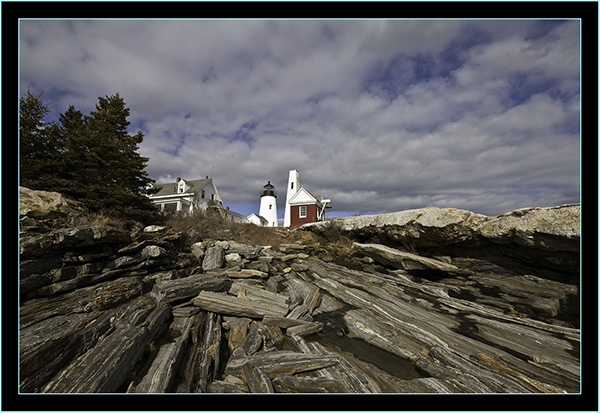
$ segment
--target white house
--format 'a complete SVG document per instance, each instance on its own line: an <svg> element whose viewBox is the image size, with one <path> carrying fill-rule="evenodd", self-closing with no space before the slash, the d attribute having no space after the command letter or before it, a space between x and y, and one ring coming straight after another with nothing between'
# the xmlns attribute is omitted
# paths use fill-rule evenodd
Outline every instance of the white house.
<svg viewBox="0 0 600 413"><path fill-rule="evenodd" d="M229 207L225 207L227 208L225 209L218 210L221 212L223 218L228 221L239 223L248 223L249 219L245 216L236 212L230 210Z"/></svg>
<svg viewBox="0 0 600 413"><path fill-rule="evenodd" d="M269 222L263 216L253 213L247 216L247 218L248 222L252 223L258 226L268 226Z"/></svg>
<svg viewBox="0 0 600 413"><path fill-rule="evenodd" d="M176 212L181 211L190 212L196 209L200 209L204 210L209 207L213 207L222 208L223 201L212 179L207 176L205 179L192 180L186 181L178 176L175 182L160 184L155 184L150 187L159 190L148 197L157 205L161 212Z"/></svg>

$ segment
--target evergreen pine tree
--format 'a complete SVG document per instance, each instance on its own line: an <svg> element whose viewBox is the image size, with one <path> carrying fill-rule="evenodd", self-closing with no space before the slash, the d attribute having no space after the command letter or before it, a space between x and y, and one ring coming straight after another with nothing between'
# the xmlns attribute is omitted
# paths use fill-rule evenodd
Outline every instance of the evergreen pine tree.
<svg viewBox="0 0 600 413"><path fill-rule="evenodd" d="M130 124L127 119L130 112L120 95L101 97L94 111L86 116L71 105L59 118L59 124L48 124L43 119L50 110L50 105L44 105L39 96L35 96L28 91L27 95L20 99L21 185L36 189L61 192L83 202L89 209L143 222L155 221L158 215L155 207L145 195L148 184L154 182L145 171L148 160L137 152L143 140L142 131L130 136L127 130Z"/></svg>
<svg viewBox="0 0 600 413"><path fill-rule="evenodd" d="M77 110L71 104L65 113L59 115L59 124L57 128L58 134L65 147L65 151L62 153L60 165L54 172L56 179L56 184L53 190L66 194L78 199L82 197L85 192L85 182L88 175L80 173L88 167L87 160L88 146L90 142L84 122L82 112Z"/></svg>
<svg viewBox="0 0 600 413"><path fill-rule="evenodd" d="M113 96L100 97L95 111L83 117L83 132L77 142L84 150L84 160L79 168L86 175L81 180L86 192L80 196L92 210L109 210L113 213L137 220L146 221L149 216L155 217L156 209L148 198L143 195L148 184L154 182L145 171L148 159L138 154L139 146L143 140L143 134L140 130L136 135L129 135L127 130L130 123L127 119L131 111L118 93ZM78 126L77 120L72 126Z"/></svg>
<svg viewBox="0 0 600 413"><path fill-rule="evenodd" d="M20 185L35 189L43 189L47 186L52 184L53 179L52 172L58 165L61 153L64 149L58 136L56 125L45 121L46 115L51 112L52 106L48 104L44 104L41 99L42 93L35 95L28 89L26 95L19 99L19 144L20 166Z"/></svg>

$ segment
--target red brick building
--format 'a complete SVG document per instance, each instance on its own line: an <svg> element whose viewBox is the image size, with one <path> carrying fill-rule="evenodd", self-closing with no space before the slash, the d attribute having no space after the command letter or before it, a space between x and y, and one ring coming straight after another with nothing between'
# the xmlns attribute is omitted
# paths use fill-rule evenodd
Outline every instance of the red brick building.
<svg viewBox="0 0 600 413"><path fill-rule="evenodd" d="M296 193L289 199L290 217L290 226L299 226L308 223L316 222L325 220L325 209L331 207L330 200L324 199L320 196L315 196L303 187L300 187Z"/></svg>

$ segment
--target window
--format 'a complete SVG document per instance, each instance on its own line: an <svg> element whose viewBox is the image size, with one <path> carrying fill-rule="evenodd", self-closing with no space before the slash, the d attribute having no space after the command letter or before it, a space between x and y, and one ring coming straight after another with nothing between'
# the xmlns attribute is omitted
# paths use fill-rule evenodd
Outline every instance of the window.
<svg viewBox="0 0 600 413"><path fill-rule="evenodd" d="M272 208L272 204L269 204L269 210L273 209Z"/></svg>
<svg viewBox="0 0 600 413"><path fill-rule="evenodd" d="M291 182L291 189L294 189L294 184L295 183Z"/></svg>
<svg viewBox="0 0 600 413"><path fill-rule="evenodd" d="M299 217L302 218L306 218L307 214L306 210L306 206L300 206L299 213Z"/></svg>
<svg viewBox="0 0 600 413"><path fill-rule="evenodd" d="M201 198L204 199L205 199L205 190L202 190L201 194Z"/></svg>

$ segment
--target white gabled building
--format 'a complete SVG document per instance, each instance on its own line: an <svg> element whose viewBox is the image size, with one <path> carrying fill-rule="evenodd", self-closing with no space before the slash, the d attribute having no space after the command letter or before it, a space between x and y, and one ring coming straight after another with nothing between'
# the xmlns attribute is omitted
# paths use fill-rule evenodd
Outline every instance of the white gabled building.
<svg viewBox="0 0 600 413"><path fill-rule="evenodd" d="M228 221L239 223L248 223L249 221L248 217L245 216L236 212L230 210L229 207L224 208L226 209L222 209L218 210L221 212L223 218Z"/></svg>
<svg viewBox="0 0 600 413"><path fill-rule="evenodd" d="M300 187L299 174L298 170L290 170L289 174L286 201L284 221L284 227L299 226L309 223L321 221L325 221L325 215L326 209L331 208L331 199L325 199L319 195L313 195L304 187Z"/></svg>
<svg viewBox="0 0 600 413"><path fill-rule="evenodd" d="M205 179L191 180L187 181L178 177L175 182L160 184L155 184L150 187L158 190L148 197L156 204L160 211L165 213L182 211L186 212L190 212L196 209L200 209L205 210L209 207L214 207L222 209L223 201L212 179L207 176Z"/></svg>
<svg viewBox="0 0 600 413"><path fill-rule="evenodd" d="M248 222L254 224L258 226L268 226L268 221L263 217L254 213L253 213L247 216L247 218Z"/></svg>

